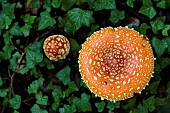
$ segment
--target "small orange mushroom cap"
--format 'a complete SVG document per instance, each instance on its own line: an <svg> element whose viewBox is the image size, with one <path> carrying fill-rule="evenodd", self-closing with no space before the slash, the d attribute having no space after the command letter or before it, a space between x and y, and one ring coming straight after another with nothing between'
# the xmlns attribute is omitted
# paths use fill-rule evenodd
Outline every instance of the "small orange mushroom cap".
<svg viewBox="0 0 170 113"><path fill-rule="evenodd" d="M69 52L70 48L70 44L67 38L62 35L52 35L54 36L50 36L44 41L43 48L46 55L50 60L59 61L57 60L65 59Z"/></svg>
<svg viewBox="0 0 170 113"><path fill-rule="evenodd" d="M123 100L128 98L133 97L134 93L140 93L145 87L148 83L152 75L154 67L154 59L153 52L148 39L134 30L126 27L118 27L114 29L111 27L106 27L94 33L86 40L84 44L82 44L82 48L79 55L79 67L82 78L88 87L95 95L107 100L116 101Z"/></svg>

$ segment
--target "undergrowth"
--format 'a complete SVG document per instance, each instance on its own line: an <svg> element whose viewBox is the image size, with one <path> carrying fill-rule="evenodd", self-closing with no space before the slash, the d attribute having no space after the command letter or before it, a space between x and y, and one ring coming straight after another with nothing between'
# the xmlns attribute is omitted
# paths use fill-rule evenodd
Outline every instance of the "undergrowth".
<svg viewBox="0 0 170 113"><path fill-rule="evenodd" d="M58 112L62 113L85 112L103 112L126 113L147 113L151 112L156 113L170 113L170 78L169 74L170 66L170 17L170 0L20 0L0 0L0 64L0 109L1 113L24 113L28 112L35 113L54 113ZM81 49L81 44L95 31L108 26L116 27L119 26L127 26L132 27L144 35L148 37L152 46L156 60L153 77L146 88L142 92L141 94L135 94L132 98L121 101L115 103L111 101L102 100L91 93L82 80L79 72L78 63L79 50ZM42 48L43 42L48 36L58 34L66 36L69 40L71 44L71 49L69 54L66 59L55 62L48 59L45 55Z"/></svg>

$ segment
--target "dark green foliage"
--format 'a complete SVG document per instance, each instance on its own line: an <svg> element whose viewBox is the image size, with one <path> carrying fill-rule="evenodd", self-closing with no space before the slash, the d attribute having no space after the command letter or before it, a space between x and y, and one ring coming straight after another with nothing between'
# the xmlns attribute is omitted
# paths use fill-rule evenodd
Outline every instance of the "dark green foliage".
<svg viewBox="0 0 170 113"><path fill-rule="evenodd" d="M150 96L147 100L143 100L143 106L144 108L148 108L150 112L154 111L156 109L155 106L155 97L153 95L151 98Z"/></svg>
<svg viewBox="0 0 170 113"><path fill-rule="evenodd" d="M116 9L115 0L95 0L95 1L93 0L91 2L89 2L89 4L91 8L94 9L94 11L104 10L103 9ZM93 1L94 1L94 2Z"/></svg>
<svg viewBox="0 0 170 113"><path fill-rule="evenodd" d="M75 104L75 105L78 109L79 110L84 112L88 111L92 111L91 103L89 102L90 96L88 94L84 93L82 93L81 96L81 98L79 98L75 97L73 100L73 104Z"/></svg>
<svg viewBox="0 0 170 113"><path fill-rule="evenodd" d="M9 100L9 102L10 106L14 109L19 109L21 105L21 96L19 95L14 95L14 97Z"/></svg>
<svg viewBox="0 0 170 113"><path fill-rule="evenodd" d="M86 112L103 112L126 113L170 113L170 79L169 75L170 65L170 15L169 11L170 5L170 0L19 0L0 0L0 71L0 113L24 113L28 112L35 113L63 113ZM98 30L102 27L113 26L111 27L125 26L131 26L145 36L147 36L153 49L154 57L156 58L153 76L154 76L144 90L139 94L134 94L134 97L124 100L115 102L113 101L102 100L91 93L81 78L79 71L78 61L79 51L81 48L81 44L94 32ZM71 45L69 55L64 59L56 62L48 60L43 51L43 42L47 37L58 34L63 35L68 38Z"/></svg>
<svg viewBox="0 0 170 113"><path fill-rule="evenodd" d="M39 105L38 104L34 104L32 108L30 109L31 113L48 113L48 111L46 110L41 109Z"/></svg>
<svg viewBox="0 0 170 113"><path fill-rule="evenodd" d="M151 0L143 0L143 6L140 8L139 13L141 13L145 15L150 19L151 19L156 15L156 11L153 6L153 4Z"/></svg>
<svg viewBox="0 0 170 113"><path fill-rule="evenodd" d="M105 105L104 101L100 102L95 103L95 105L98 109L98 112L102 112L104 109Z"/></svg>
<svg viewBox="0 0 170 113"><path fill-rule="evenodd" d="M68 85L66 84L70 83L70 74L71 70L69 66L67 66L65 67L56 74L56 78L57 76L59 80L61 80L64 85Z"/></svg>
<svg viewBox="0 0 170 113"><path fill-rule="evenodd" d="M116 10L111 10L111 14L109 20L114 23L116 23L120 20L124 19L125 18L124 15L125 17L124 11L120 11L115 9Z"/></svg>
<svg viewBox="0 0 170 113"><path fill-rule="evenodd" d="M163 39L164 40L160 40L157 38L153 37L152 42L153 46L155 50L155 52L156 52L158 57L162 56L162 54L163 54L165 50L168 46L167 42Z"/></svg>
<svg viewBox="0 0 170 113"><path fill-rule="evenodd" d="M118 101L119 102L108 101L108 103L106 107L107 108L111 110L114 110L116 108L120 108L120 102Z"/></svg>
<svg viewBox="0 0 170 113"><path fill-rule="evenodd" d="M40 21L38 26L38 30L40 30L45 29L45 28L54 26L56 24L56 20L50 16L51 15L47 12L41 12L40 17Z"/></svg>
<svg viewBox="0 0 170 113"><path fill-rule="evenodd" d="M83 26L87 26L89 27L90 25L94 20L92 16L93 12L92 11L84 10L83 10L79 8L74 8L71 10L69 10L65 16L65 18L64 18L59 17L58 19L60 28L61 27L65 29L63 30L69 34L72 34L70 33L74 34L79 28Z"/></svg>

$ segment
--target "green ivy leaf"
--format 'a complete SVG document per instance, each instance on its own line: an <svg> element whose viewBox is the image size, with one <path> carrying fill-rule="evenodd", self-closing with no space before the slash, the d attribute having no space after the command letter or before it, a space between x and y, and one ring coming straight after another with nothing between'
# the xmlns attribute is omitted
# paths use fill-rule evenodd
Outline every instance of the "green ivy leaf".
<svg viewBox="0 0 170 113"><path fill-rule="evenodd" d="M36 66L30 70L30 74L35 76L39 74L38 73L37 71L38 71L36 67Z"/></svg>
<svg viewBox="0 0 170 113"><path fill-rule="evenodd" d="M17 111L15 109L13 113L20 113Z"/></svg>
<svg viewBox="0 0 170 113"><path fill-rule="evenodd" d="M36 94L38 90L38 88L42 86L44 81L44 78L40 78L37 80L33 81L30 85L30 87L29 85L27 90L29 94L33 94L32 93Z"/></svg>
<svg viewBox="0 0 170 113"><path fill-rule="evenodd" d="M24 26L20 27L20 30L24 36L24 37L29 36L30 32L30 29L26 23Z"/></svg>
<svg viewBox="0 0 170 113"><path fill-rule="evenodd" d="M156 35L158 32L158 30L160 30L164 28L164 24L162 20L157 18L157 19L154 20L150 22L151 28L152 26L152 30Z"/></svg>
<svg viewBox="0 0 170 113"><path fill-rule="evenodd" d="M114 110L116 108L120 108L120 102L119 101L115 102L111 101L108 101L108 103L106 107L111 110Z"/></svg>
<svg viewBox="0 0 170 113"><path fill-rule="evenodd" d="M73 33L74 35L75 31L77 31L80 27L84 26L88 26L89 27L90 25L94 20L92 16L93 12L91 11L86 11L79 8L73 8L73 9L68 11L66 15L66 18L63 19L59 18L60 27L64 27L65 32L69 33L67 34Z"/></svg>
<svg viewBox="0 0 170 113"><path fill-rule="evenodd" d="M1 30L5 28L5 25L3 21L4 21L2 17L1 16L0 14L0 36L1 34Z"/></svg>
<svg viewBox="0 0 170 113"><path fill-rule="evenodd" d="M5 58L4 59L6 60L11 58L11 54L14 49L15 48L11 45L6 45L3 47Z"/></svg>
<svg viewBox="0 0 170 113"><path fill-rule="evenodd" d="M17 8L22 8L23 7L21 3L19 2L21 1L17 2L16 7Z"/></svg>
<svg viewBox="0 0 170 113"><path fill-rule="evenodd" d="M142 23L140 26L140 33L144 35L146 34L146 30L150 28L150 26L145 23Z"/></svg>
<svg viewBox="0 0 170 113"><path fill-rule="evenodd" d="M60 86L56 86L52 92L52 95L55 101L59 100L59 97L60 99L63 95L62 90Z"/></svg>
<svg viewBox="0 0 170 113"><path fill-rule="evenodd" d="M128 109L134 108L134 107L136 103L136 99L134 98L132 99L130 99L127 104L123 106L123 109L127 110Z"/></svg>
<svg viewBox="0 0 170 113"><path fill-rule="evenodd" d="M25 23L25 25L20 28L20 30L25 37L29 35L30 31L30 28L32 28L32 24L33 24L36 17L37 16L32 16L29 14L27 14L22 17Z"/></svg>
<svg viewBox="0 0 170 113"><path fill-rule="evenodd" d="M46 86L46 89L50 90L54 90L55 86L52 81Z"/></svg>
<svg viewBox="0 0 170 113"><path fill-rule="evenodd" d="M20 26L19 28L18 22L15 22L11 28L10 28L9 32L11 35L22 36L22 32L20 30Z"/></svg>
<svg viewBox="0 0 170 113"><path fill-rule="evenodd" d="M15 20L15 16L14 9L16 5L15 3L11 4L12 3L6 3L4 2L5 3L1 5L2 8L0 9L2 9L0 13L0 19L1 17L0 22L0 33L1 35L1 30L5 28L6 29L8 29L11 24L13 20L14 18ZM4 1L1 0L2 3Z"/></svg>
<svg viewBox="0 0 170 113"><path fill-rule="evenodd" d="M1 64L1 60L2 62L5 58L4 52L0 51L0 62Z"/></svg>
<svg viewBox="0 0 170 113"><path fill-rule="evenodd" d="M15 95L14 97L9 100L10 106L14 109L19 109L21 105L21 96L19 95Z"/></svg>
<svg viewBox="0 0 170 113"><path fill-rule="evenodd" d="M75 39L70 39L70 44L71 50L74 54L74 52L78 52L81 48Z"/></svg>
<svg viewBox="0 0 170 113"><path fill-rule="evenodd" d="M91 11L86 11L79 8L75 8L73 9L69 11L68 10L67 16L71 21L75 22L76 26L76 30L78 30L81 26L85 25L86 26L90 26L90 25L93 20L92 16L93 12Z"/></svg>
<svg viewBox="0 0 170 113"><path fill-rule="evenodd" d="M40 40L40 41L33 44L28 48L33 51L40 52L40 48L41 49L43 44L43 40Z"/></svg>
<svg viewBox="0 0 170 113"><path fill-rule="evenodd" d="M163 69L167 66L170 65L170 58L160 58L159 62L161 66L162 70Z"/></svg>
<svg viewBox="0 0 170 113"><path fill-rule="evenodd" d="M81 88L82 86L85 87L87 89L89 89L83 80L81 78L80 84Z"/></svg>
<svg viewBox="0 0 170 113"><path fill-rule="evenodd" d="M60 103L59 102L61 101L57 100L52 104L52 108L55 112L56 111Z"/></svg>
<svg viewBox="0 0 170 113"><path fill-rule="evenodd" d="M98 112L102 112L103 111L105 106L105 102L103 101L99 102L96 102L95 105L98 109Z"/></svg>
<svg viewBox="0 0 170 113"><path fill-rule="evenodd" d="M48 111L46 110L41 109L39 105L38 104L34 104L34 106L30 109L31 111L31 113L48 113Z"/></svg>
<svg viewBox="0 0 170 113"><path fill-rule="evenodd" d="M34 82L29 85L31 86L28 86L28 92L29 94L33 93L37 93L39 86L39 85L35 80Z"/></svg>
<svg viewBox="0 0 170 113"><path fill-rule="evenodd" d="M157 89L159 84L159 80L158 82L154 82L149 84L148 88L149 88L151 94L157 94Z"/></svg>
<svg viewBox="0 0 170 113"><path fill-rule="evenodd" d="M29 49L26 51L26 66L29 68L33 68L36 64L41 62L43 59L43 54L38 52L35 52Z"/></svg>
<svg viewBox="0 0 170 113"><path fill-rule="evenodd" d="M3 34L4 42L6 45L10 45L10 38L11 38L9 34L9 32L7 32Z"/></svg>
<svg viewBox="0 0 170 113"><path fill-rule="evenodd" d="M137 109L138 113L148 113L148 109L144 107L140 104L137 106Z"/></svg>
<svg viewBox="0 0 170 113"><path fill-rule="evenodd" d="M28 1L27 4L28 5L30 5L34 8L40 8L41 4L40 0L30 0L32 1ZM45 0L44 2L46 2Z"/></svg>
<svg viewBox="0 0 170 113"><path fill-rule="evenodd" d="M77 107L78 111L84 111L82 112L92 111L92 108L90 102L89 103L90 96L85 93L82 93L81 95L81 99L80 99L76 97L73 99L73 104Z"/></svg>
<svg viewBox="0 0 170 113"><path fill-rule="evenodd" d="M54 103L52 104L52 108L55 112L60 104L60 100L59 97L60 99L63 95L63 94L62 90L60 86L56 86L52 89L55 89L52 91L52 95L54 99Z"/></svg>
<svg viewBox="0 0 170 113"><path fill-rule="evenodd" d="M152 45L154 48L158 57L159 57L163 54L165 50L168 46L166 41L164 39L162 40L157 39L159 38L154 38L151 40L152 44Z"/></svg>
<svg viewBox="0 0 170 113"><path fill-rule="evenodd" d="M26 14L22 17L25 23L29 23L27 24L30 25L29 27L31 28L31 24L33 24L36 17L37 16L31 16L30 14Z"/></svg>
<svg viewBox="0 0 170 113"><path fill-rule="evenodd" d="M168 36L168 32L170 29L170 25L165 25L162 31L162 35L167 36Z"/></svg>
<svg viewBox="0 0 170 113"><path fill-rule="evenodd" d="M27 73L29 70L29 68L25 66L25 63L24 65L20 65L20 68L18 72L19 73L23 75Z"/></svg>
<svg viewBox="0 0 170 113"><path fill-rule="evenodd" d="M81 96L81 108L83 112L90 111L92 111L92 108L90 102L89 103L90 96L85 93L82 93Z"/></svg>
<svg viewBox="0 0 170 113"><path fill-rule="evenodd" d="M45 28L54 26L56 24L56 20L53 18L51 16L48 12L41 12L40 14L41 18L40 16L40 21L38 26L38 30L40 30L45 29Z"/></svg>
<svg viewBox="0 0 170 113"><path fill-rule="evenodd" d="M10 60L10 70L11 68L14 72L15 71L17 64L17 63L18 58L19 60L20 54L19 52L15 52L12 56L12 58Z"/></svg>
<svg viewBox="0 0 170 113"><path fill-rule="evenodd" d="M51 9L51 0L47 0L45 1L44 2L43 7L45 10L46 13L47 11L50 15Z"/></svg>
<svg viewBox="0 0 170 113"><path fill-rule="evenodd" d="M75 106L72 106L64 104L64 107L63 108L59 108L59 112L62 113L74 113L76 109L75 110Z"/></svg>
<svg viewBox="0 0 170 113"><path fill-rule="evenodd" d="M0 13L0 36L1 34L1 30L5 28L5 24L4 19L5 19L5 15Z"/></svg>
<svg viewBox="0 0 170 113"><path fill-rule="evenodd" d="M134 109L129 112L130 113L139 113L137 109Z"/></svg>
<svg viewBox="0 0 170 113"><path fill-rule="evenodd" d="M73 81L69 83L68 87L65 91L65 94L67 98L69 95L70 94L73 92L78 91L78 89L75 83L73 82L75 81Z"/></svg>
<svg viewBox="0 0 170 113"><path fill-rule="evenodd" d="M162 1L157 2L156 6L163 9L166 9L166 1L164 0L160 0Z"/></svg>
<svg viewBox="0 0 170 113"><path fill-rule="evenodd" d="M51 3L54 8L59 8L61 4L62 0L52 0L52 3Z"/></svg>
<svg viewBox="0 0 170 113"><path fill-rule="evenodd" d="M116 23L120 20L124 19L125 18L125 14L124 11L120 11L116 9L115 10L111 10L111 14L109 20L114 23Z"/></svg>
<svg viewBox="0 0 170 113"><path fill-rule="evenodd" d="M164 106L165 105L167 100L165 96L165 98L160 97L160 98L157 97L155 101L156 101L156 106Z"/></svg>
<svg viewBox="0 0 170 113"><path fill-rule="evenodd" d="M155 61L154 64L154 73L156 74L161 72L161 67L159 63L157 62L159 61Z"/></svg>
<svg viewBox="0 0 170 113"><path fill-rule="evenodd" d="M66 85L70 83L70 76L71 68L68 66L66 66L56 74L56 77L60 80L61 80L64 85Z"/></svg>
<svg viewBox="0 0 170 113"><path fill-rule="evenodd" d="M142 104L143 102L143 107L148 108L150 112L152 112L156 109L155 106L155 98L156 97L153 96L149 97L147 100L143 100Z"/></svg>
<svg viewBox="0 0 170 113"><path fill-rule="evenodd" d="M49 59L45 58L44 58L42 62L39 62L41 63L38 65L42 67L47 66L47 69L50 69L48 70L53 69L55 68L51 61Z"/></svg>
<svg viewBox="0 0 170 113"><path fill-rule="evenodd" d="M74 97L73 102L73 103L76 107L79 112L82 111L81 104L81 99L77 97Z"/></svg>
<svg viewBox="0 0 170 113"><path fill-rule="evenodd" d="M9 27L10 24L11 26L12 19L9 18L9 16L6 16L4 22L5 20L5 29L8 29Z"/></svg>
<svg viewBox="0 0 170 113"><path fill-rule="evenodd" d="M44 96L43 97L42 92L38 92L37 94L36 92L36 100L37 98L36 103L42 105L47 105L48 100L48 96Z"/></svg>
<svg viewBox="0 0 170 113"><path fill-rule="evenodd" d="M6 97L7 95L8 90L9 91L8 87L7 89L0 89L0 97Z"/></svg>
<svg viewBox="0 0 170 113"><path fill-rule="evenodd" d="M8 97L4 97L6 98L3 98L2 105L6 105L9 104L9 100Z"/></svg>
<svg viewBox="0 0 170 113"><path fill-rule="evenodd" d="M72 34L70 33L74 34L76 32L77 26L73 21L69 20L69 18L64 18L64 19L60 17L58 19L59 23L59 27L64 27L64 31L69 34Z"/></svg>
<svg viewBox="0 0 170 113"><path fill-rule="evenodd" d="M134 3L132 3L136 0L127 0L127 2L126 2L128 6L133 8L134 7Z"/></svg>
<svg viewBox="0 0 170 113"><path fill-rule="evenodd" d="M97 11L105 9L116 9L115 0L96 0L93 5L92 3L91 5L95 11Z"/></svg>
<svg viewBox="0 0 170 113"><path fill-rule="evenodd" d="M14 9L16 4L15 3L11 4L9 3L5 3L7 4L3 4L3 8L2 12L7 16L9 16L9 17L12 21L15 17Z"/></svg>
<svg viewBox="0 0 170 113"><path fill-rule="evenodd" d="M149 19L152 19L156 14L156 10L151 6L153 5L151 0L143 0L143 6L140 8L139 13L143 14L149 17Z"/></svg>

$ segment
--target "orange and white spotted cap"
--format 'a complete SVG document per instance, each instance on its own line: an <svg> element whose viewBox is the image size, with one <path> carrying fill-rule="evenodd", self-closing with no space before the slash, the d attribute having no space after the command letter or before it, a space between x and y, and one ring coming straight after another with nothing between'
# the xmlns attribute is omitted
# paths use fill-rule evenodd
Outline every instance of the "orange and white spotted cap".
<svg viewBox="0 0 170 113"><path fill-rule="evenodd" d="M113 101L118 101L133 97L134 93L139 93L143 90L150 80L152 76L154 68L154 57L152 49L150 44L148 38L144 37L134 30L127 27L119 27L115 28L107 27L93 33L85 42L82 46L82 48L79 53L79 68L82 78L88 87L96 96L101 97L101 99L105 99Z"/></svg>
<svg viewBox="0 0 170 113"><path fill-rule="evenodd" d="M44 41L43 48L46 55L50 60L59 61L57 60L65 59L69 52L70 48L70 44L67 38L62 35L52 35L54 36L50 36Z"/></svg>

